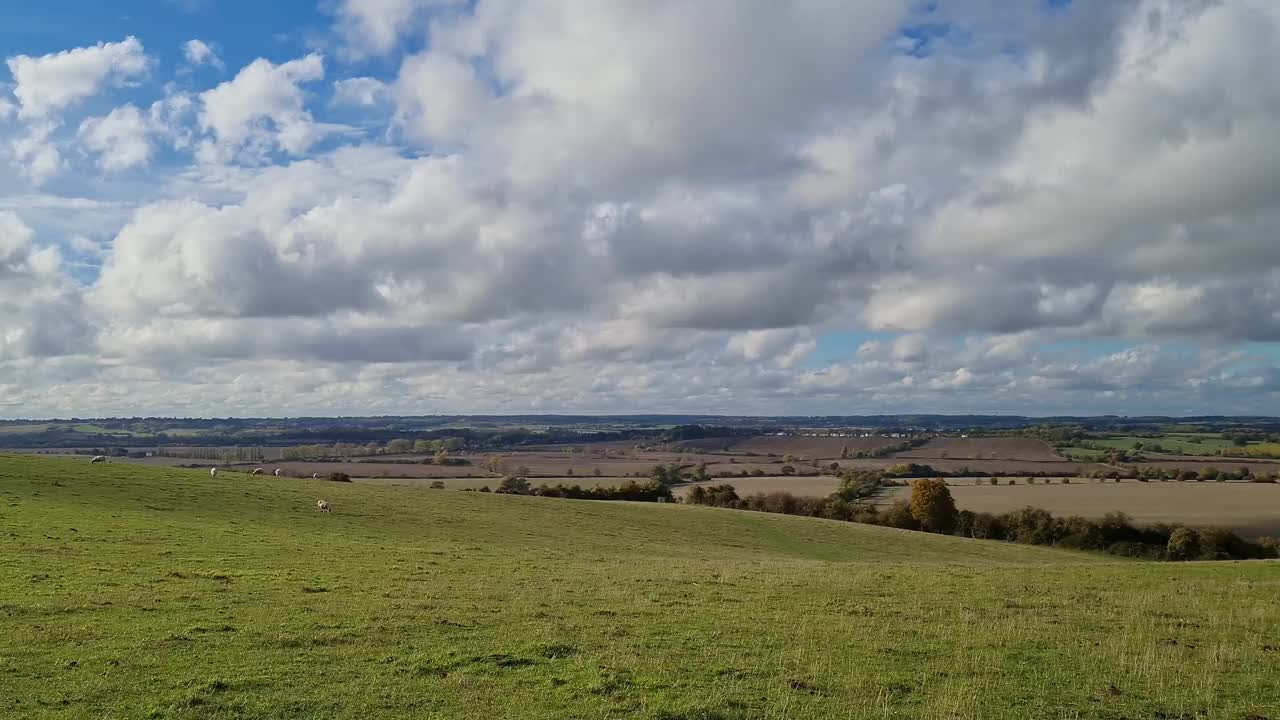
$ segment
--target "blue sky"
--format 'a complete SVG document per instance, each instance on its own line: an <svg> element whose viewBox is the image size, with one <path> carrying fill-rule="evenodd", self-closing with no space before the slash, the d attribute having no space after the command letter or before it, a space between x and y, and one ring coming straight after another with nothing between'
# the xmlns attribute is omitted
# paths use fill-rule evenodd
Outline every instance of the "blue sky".
<svg viewBox="0 0 1280 720"><path fill-rule="evenodd" d="M1280 91L1249 80L1280 61L1280 9L1263 0L1170 9L1159 0L1004 3L852 0L848 3L598 3L585 0L244 2L240 0L53 1L0 8L0 415L520 412L715 412L771 414L886 412L1147 413L1265 413L1279 397L1280 209L1268 189L1280 166L1274 147ZM189 40L209 46L211 56L187 58Z"/></svg>

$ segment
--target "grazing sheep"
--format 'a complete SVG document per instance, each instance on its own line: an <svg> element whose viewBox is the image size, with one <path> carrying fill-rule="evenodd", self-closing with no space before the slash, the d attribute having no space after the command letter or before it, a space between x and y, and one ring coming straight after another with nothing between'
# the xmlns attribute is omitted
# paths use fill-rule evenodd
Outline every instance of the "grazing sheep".
<svg viewBox="0 0 1280 720"><path fill-rule="evenodd" d="M274 476L278 477L281 476L281 469L277 467L274 471Z"/></svg>
<svg viewBox="0 0 1280 720"><path fill-rule="evenodd" d="M251 473L251 475L259 475L263 473L263 468L258 467L260 468L255 468Z"/></svg>
<svg viewBox="0 0 1280 720"><path fill-rule="evenodd" d="M217 467L214 467L210 469L210 473L211 477L216 477L217 473Z"/></svg>
<svg viewBox="0 0 1280 720"><path fill-rule="evenodd" d="M106 463L106 457L102 455L97 455L90 460L91 464L98 463Z"/></svg>
<svg viewBox="0 0 1280 720"><path fill-rule="evenodd" d="M331 507L330 503L325 500L318 500L317 505L319 511L329 513L327 512L331 512Z"/></svg>

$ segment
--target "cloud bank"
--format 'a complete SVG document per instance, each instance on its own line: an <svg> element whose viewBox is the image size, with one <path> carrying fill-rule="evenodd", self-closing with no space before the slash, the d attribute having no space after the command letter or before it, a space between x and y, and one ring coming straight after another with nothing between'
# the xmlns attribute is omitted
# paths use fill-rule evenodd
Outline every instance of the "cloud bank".
<svg viewBox="0 0 1280 720"><path fill-rule="evenodd" d="M132 37L6 59L11 81L0 85L0 160L13 168L0 191L0 415L151 413L233 414L623 411L815 414L882 412L1148 413L1269 412L1280 389L1273 345L1280 337L1280 189L1280 7L1265 0L1205 2L1079 0L1012 11L981 2L669 2L349 0L331 5L325 39L291 55L234 60L217 38L174 42L186 64L167 66Z"/></svg>

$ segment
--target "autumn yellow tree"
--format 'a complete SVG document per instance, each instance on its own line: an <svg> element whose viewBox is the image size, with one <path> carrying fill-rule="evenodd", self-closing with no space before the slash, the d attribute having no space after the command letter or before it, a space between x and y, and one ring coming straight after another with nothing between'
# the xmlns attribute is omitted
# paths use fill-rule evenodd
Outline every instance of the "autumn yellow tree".
<svg viewBox="0 0 1280 720"><path fill-rule="evenodd" d="M920 479L913 482L910 503L910 513L925 531L944 534L950 534L955 528L957 517L957 511L954 501L944 480L940 479Z"/></svg>

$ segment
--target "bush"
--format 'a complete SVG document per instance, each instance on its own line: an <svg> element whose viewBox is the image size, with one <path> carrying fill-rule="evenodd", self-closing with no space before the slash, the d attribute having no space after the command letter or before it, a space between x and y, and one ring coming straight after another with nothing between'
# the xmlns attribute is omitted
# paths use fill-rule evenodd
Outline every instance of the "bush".
<svg viewBox="0 0 1280 720"><path fill-rule="evenodd" d="M336 482L353 482L347 473L339 472L331 472L326 476L326 480Z"/></svg>
<svg viewBox="0 0 1280 720"><path fill-rule="evenodd" d="M517 475L508 475L502 479L496 491L497 493L506 494L530 494L530 485L528 481L525 477Z"/></svg>
<svg viewBox="0 0 1280 720"><path fill-rule="evenodd" d="M430 485L430 489L446 489L444 481L433 481Z"/></svg>
<svg viewBox="0 0 1280 720"><path fill-rule="evenodd" d="M909 504L902 501L897 501L879 515L880 520L879 524L902 529L913 530L920 530L920 525L912 513Z"/></svg>
<svg viewBox="0 0 1280 720"><path fill-rule="evenodd" d="M796 469L793 465L789 464L785 464L780 468L780 472L784 475L791 476L796 474Z"/></svg>
<svg viewBox="0 0 1280 720"><path fill-rule="evenodd" d="M1171 560L1180 561L1198 559L1201 554L1200 535L1194 530L1184 527L1178 527L1170 534L1166 549L1167 555Z"/></svg>
<svg viewBox="0 0 1280 720"><path fill-rule="evenodd" d="M1257 544L1259 548L1259 556L1264 559L1273 559L1280 558L1280 539L1268 536L1257 539Z"/></svg>

